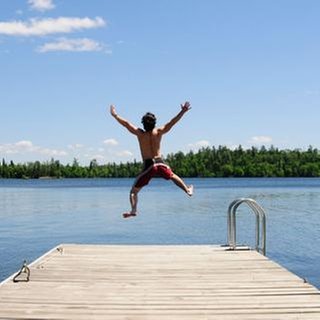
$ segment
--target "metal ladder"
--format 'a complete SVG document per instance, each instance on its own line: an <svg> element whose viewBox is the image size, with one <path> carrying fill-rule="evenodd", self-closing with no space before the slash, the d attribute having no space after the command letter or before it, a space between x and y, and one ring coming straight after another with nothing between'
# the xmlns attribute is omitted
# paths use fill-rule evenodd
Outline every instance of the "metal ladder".
<svg viewBox="0 0 320 320"><path fill-rule="evenodd" d="M240 198L235 200L229 205L227 222L228 224L228 245L230 250L237 250L236 239L236 216L237 210L241 204L246 204L250 208L251 208L256 217L256 243L255 250L266 256L266 218L264 209L254 200L249 198ZM261 226L262 232L259 231Z"/></svg>

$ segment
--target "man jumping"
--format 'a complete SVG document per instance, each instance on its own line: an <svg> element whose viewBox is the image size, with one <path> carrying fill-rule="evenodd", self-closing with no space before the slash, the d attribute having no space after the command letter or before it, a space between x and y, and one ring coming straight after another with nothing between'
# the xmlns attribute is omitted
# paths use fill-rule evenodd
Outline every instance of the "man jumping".
<svg viewBox="0 0 320 320"><path fill-rule="evenodd" d="M169 166L162 161L160 147L162 137L165 133L169 132L174 125L180 120L185 113L191 109L189 101L183 104L181 104L181 111L170 121L166 124L160 127L155 127L156 123L156 119L155 115L149 112L144 115L142 119L144 130L136 127L128 121L118 115L114 105L110 105L110 113L115 119L131 133L137 136L139 143L142 158L144 163L144 167L141 173L136 178L130 192L130 197L131 211L124 213L122 217L126 218L136 216L137 212L138 193L144 186L148 184L151 178L158 176L168 180L171 180L191 197L193 193L193 185L187 186L181 178L173 172Z"/></svg>

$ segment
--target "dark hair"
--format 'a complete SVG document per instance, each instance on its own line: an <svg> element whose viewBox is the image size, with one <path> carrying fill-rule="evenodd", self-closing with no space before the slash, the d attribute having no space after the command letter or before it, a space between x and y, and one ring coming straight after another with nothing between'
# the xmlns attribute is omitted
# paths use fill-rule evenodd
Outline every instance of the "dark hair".
<svg viewBox="0 0 320 320"><path fill-rule="evenodd" d="M156 123L156 119L155 115L149 112L147 112L142 118L142 123L145 131L152 131L154 128Z"/></svg>

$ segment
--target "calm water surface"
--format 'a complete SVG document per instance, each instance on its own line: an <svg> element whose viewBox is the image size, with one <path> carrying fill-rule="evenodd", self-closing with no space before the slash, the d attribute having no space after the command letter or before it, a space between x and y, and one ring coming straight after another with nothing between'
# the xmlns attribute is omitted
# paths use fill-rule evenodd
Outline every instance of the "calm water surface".
<svg viewBox="0 0 320 320"><path fill-rule="evenodd" d="M30 262L53 247L61 243L128 244L225 244L227 235L227 209L230 202L239 197L249 197L257 200L267 212L267 256L304 278L320 289L320 241L319 237L320 225L320 179L290 179L187 179L187 183L193 183L195 187L194 197L190 198L170 182L159 179L153 180L150 185L141 191L139 201L139 217L125 220L121 217L121 213L128 209L128 193L133 179L73 179L51 180L0 180L0 281L19 269L24 259ZM244 206L239 209L237 232L238 243L244 243L254 246L255 222L253 214Z"/></svg>

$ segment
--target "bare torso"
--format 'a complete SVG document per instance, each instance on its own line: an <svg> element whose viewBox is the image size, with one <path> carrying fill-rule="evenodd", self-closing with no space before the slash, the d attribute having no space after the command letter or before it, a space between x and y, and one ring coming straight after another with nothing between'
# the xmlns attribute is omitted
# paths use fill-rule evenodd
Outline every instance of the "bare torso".
<svg viewBox="0 0 320 320"><path fill-rule="evenodd" d="M138 135L137 135L139 143L141 154L143 160L157 158L161 157L160 145L161 141L162 135L159 130L156 128L150 132L146 132L142 130L138 130L140 131Z"/></svg>
<svg viewBox="0 0 320 320"><path fill-rule="evenodd" d="M161 157L160 145L161 141L162 135L170 131L173 126L180 120L184 113L190 110L190 103L188 102L183 103L185 104L181 104L181 111L173 118L167 123L161 127L154 128L153 130L149 132L139 129L128 121L117 114L114 105L110 105L110 112L113 117L122 125L128 129L128 131L137 136L139 142L141 154L143 160L157 158Z"/></svg>

